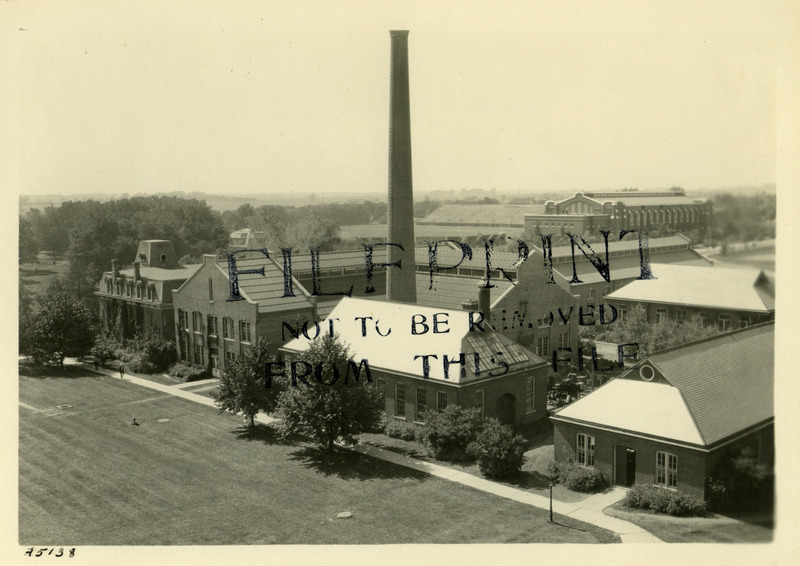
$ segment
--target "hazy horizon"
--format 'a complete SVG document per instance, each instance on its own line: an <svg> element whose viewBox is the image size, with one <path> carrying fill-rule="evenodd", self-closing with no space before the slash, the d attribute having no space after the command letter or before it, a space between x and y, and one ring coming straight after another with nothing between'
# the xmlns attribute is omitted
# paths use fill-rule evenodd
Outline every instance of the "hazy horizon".
<svg viewBox="0 0 800 566"><path fill-rule="evenodd" d="M303 11L303 5L279 9L247 3L230 10L203 4L187 20L179 6L144 4L54 4L45 13L16 5L19 25L15 32L20 116L18 190L21 195L199 192L222 195L280 193L379 193L386 190L388 138L389 29L411 29L409 39L414 187L417 193L477 188L533 193L624 188L759 186L776 182L776 137L777 41L764 18L743 8L717 15L713 26L703 9L640 8L591 14L545 5L473 6L471 11L436 8L413 10L370 4Z"/></svg>

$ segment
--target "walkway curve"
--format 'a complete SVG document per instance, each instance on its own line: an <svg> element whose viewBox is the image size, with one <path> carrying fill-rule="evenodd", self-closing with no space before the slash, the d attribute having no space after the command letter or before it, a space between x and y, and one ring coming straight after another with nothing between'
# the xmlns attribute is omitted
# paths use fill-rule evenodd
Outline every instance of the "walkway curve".
<svg viewBox="0 0 800 566"><path fill-rule="evenodd" d="M359 444L349 448L356 452L489 493L542 509L549 510L550 502L548 497L528 492L504 485L444 466L412 458L373 446ZM623 543L663 542L652 534L633 523L606 515L602 512L603 508L621 499L622 490L616 488L612 492L595 495L576 503L569 503L553 500L553 512L608 530L618 535ZM186 391L175 385L165 385L124 373L123 380L144 387L163 392L208 406L217 408L212 398ZM80 367L120 380L118 371L101 368L95 370L91 364L77 363ZM277 420L264 414L258 414L255 420L262 424L269 424Z"/></svg>

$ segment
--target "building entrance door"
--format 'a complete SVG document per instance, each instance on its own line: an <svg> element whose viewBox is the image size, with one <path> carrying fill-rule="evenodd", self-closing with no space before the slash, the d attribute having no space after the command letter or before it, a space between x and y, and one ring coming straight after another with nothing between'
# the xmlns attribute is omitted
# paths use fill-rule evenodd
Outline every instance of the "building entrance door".
<svg viewBox="0 0 800 566"><path fill-rule="evenodd" d="M636 464L636 454L635 450L624 446L615 446L615 456L614 483L617 485L632 486L635 480Z"/></svg>
<svg viewBox="0 0 800 566"><path fill-rule="evenodd" d="M220 377L219 362L219 358L215 355L211 355L210 358L211 366L211 370L212 376L216 377Z"/></svg>

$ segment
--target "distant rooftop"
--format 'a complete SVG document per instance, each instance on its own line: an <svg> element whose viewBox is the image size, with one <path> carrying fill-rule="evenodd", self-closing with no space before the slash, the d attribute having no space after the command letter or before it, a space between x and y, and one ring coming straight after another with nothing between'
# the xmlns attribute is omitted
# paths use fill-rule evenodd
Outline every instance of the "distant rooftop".
<svg viewBox="0 0 800 566"><path fill-rule="evenodd" d="M657 279L643 280L635 280L605 297L610 301L614 299L646 303L658 303L757 312L774 312L774 288L764 272L758 269L711 267L669 264L659 264L656 275Z"/></svg>

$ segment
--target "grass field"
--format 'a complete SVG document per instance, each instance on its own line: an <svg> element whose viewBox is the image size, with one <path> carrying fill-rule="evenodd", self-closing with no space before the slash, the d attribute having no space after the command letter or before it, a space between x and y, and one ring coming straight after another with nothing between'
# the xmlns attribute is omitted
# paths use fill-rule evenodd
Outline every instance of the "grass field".
<svg viewBox="0 0 800 566"><path fill-rule="evenodd" d="M329 454L305 443L279 444L268 427L260 427L253 433L241 428L241 418L217 413L214 409L72 367L63 377L20 375L19 502L19 541L21 545L334 544L544 542L595 543L619 540L608 532L558 515L554 524L548 521L547 512L344 450ZM341 510L354 513L351 519L335 519ZM134 414L140 426L131 425Z"/></svg>

